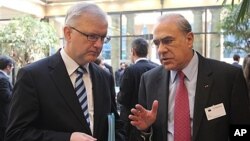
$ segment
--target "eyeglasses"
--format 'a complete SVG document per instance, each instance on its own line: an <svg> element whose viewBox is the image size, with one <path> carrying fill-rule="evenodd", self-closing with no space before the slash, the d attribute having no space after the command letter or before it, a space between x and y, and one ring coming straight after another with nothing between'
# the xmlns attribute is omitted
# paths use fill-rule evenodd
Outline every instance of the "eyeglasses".
<svg viewBox="0 0 250 141"><path fill-rule="evenodd" d="M161 42L163 45L167 45L173 42L174 40L174 38L172 37L166 36L168 37L165 37L161 39L157 39L153 40L154 44L158 47L160 44Z"/></svg>
<svg viewBox="0 0 250 141"><path fill-rule="evenodd" d="M70 28L76 31L81 34L81 35L86 36L88 41L95 42L100 38L102 42L107 43L111 40L111 37L109 36L103 36L92 34L88 34L84 33L73 27L69 26Z"/></svg>

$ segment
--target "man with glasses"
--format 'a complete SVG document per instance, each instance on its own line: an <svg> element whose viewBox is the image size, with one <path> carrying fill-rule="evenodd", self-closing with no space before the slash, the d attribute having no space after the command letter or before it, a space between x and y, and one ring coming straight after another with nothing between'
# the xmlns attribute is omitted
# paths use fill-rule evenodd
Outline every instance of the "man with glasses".
<svg viewBox="0 0 250 141"><path fill-rule="evenodd" d="M153 33L154 43L157 48L159 56L162 66L147 72L143 74L141 78L138 98L139 102L131 111L132 113L129 117L132 125L136 126L141 131L141 135L145 140L160 141L228 141L230 136L233 136L234 131L230 132L232 125L241 125L250 126L250 117L248 93L242 70L229 64L215 60L204 58L197 52L193 50L194 35L192 32L191 26L187 20L181 15L177 14L169 14L161 16L155 26Z"/></svg>
<svg viewBox="0 0 250 141"><path fill-rule="evenodd" d="M8 116L9 108L9 104L11 100L12 94L12 85L10 81L9 75L10 75L13 69L13 65L14 61L9 57L8 56L0 55L0 141L4 141L4 134L6 129Z"/></svg>
<svg viewBox="0 0 250 141"><path fill-rule="evenodd" d="M123 125L120 121L116 108L114 82L112 78L109 74L94 63L93 63L99 55L102 49L104 43L109 41L110 39L107 35L108 24L106 14L97 6L93 4L88 4L78 3L69 9L67 13L63 30L65 41L65 46L54 55L31 64L21 69L18 73L16 85L14 91L14 95L10 112L10 117L6 134L6 141L16 141L20 140L35 141L108 141L108 115L113 113L115 117L115 137L116 141L123 141Z"/></svg>

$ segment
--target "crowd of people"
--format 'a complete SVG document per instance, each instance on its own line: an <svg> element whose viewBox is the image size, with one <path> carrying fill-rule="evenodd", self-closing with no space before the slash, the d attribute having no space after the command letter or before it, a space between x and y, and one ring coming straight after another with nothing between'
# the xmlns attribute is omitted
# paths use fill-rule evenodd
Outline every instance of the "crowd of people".
<svg viewBox="0 0 250 141"><path fill-rule="evenodd" d="M131 48L131 66L121 61L120 68L113 73L113 67L109 65L100 57L103 44L111 39L107 36L108 28L107 14L101 8L94 4L79 3L68 9L63 30L65 45L55 54L46 58L27 65L18 70L14 89L9 78L13 68L14 62L12 58L2 55L0 57L0 141L107 141L111 133L108 115L113 114L114 130L113 135L116 141L227 141L230 136L230 125L250 125L250 55L245 56L242 67L239 63L240 56L234 55L235 62L233 65L223 62L206 58L193 49L194 37L190 23L181 14L166 14L160 17L154 27L153 34L153 40L158 52L161 65L152 62L147 58L149 45L145 39L137 38L132 41ZM117 104L122 105L118 114ZM115 87L119 87L119 92L115 93Z"/></svg>

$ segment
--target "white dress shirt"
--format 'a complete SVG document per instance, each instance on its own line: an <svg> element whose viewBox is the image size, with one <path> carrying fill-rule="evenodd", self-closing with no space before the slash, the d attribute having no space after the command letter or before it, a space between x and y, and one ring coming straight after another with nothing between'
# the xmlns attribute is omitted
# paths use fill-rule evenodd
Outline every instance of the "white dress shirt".
<svg viewBox="0 0 250 141"><path fill-rule="evenodd" d="M92 133L93 133L93 129L94 121L93 117L94 115L94 106L92 90L92 83L89 71L89 64L87 64L81 67L84 67L87 71L87 73L84 73L83 78L84 84L86 88L87 94L88 108L90 119L90 128ZM75 89L75 81L77 77L77 75L75 71L79 66L71 57L67 55L63 48L60 51L60 53L61 55L67 70L69 76L71 80L73 86ZM84 115L83 113L83 117L84 119Z"/></svg>

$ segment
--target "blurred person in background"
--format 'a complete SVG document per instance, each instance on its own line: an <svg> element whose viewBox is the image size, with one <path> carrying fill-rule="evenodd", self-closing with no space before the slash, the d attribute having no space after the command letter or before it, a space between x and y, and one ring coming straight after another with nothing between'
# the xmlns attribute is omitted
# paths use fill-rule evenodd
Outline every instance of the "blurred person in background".
<svg viewBox="0 0 250 141"><path fill-rule="evenodd" d="M7 122L9 110L9 104L11 100L12 96L12 89L13 87L10 81L10 75L13 69L14 61L10 57L2 55L0 55L0 141L4 141L4 134L7 126Z"/></svg>
<svg viewBox="0 0 250 141"><path fill-rule="evenodd" d="M118 94L118 103L121 104L120 109L120 116L123 121L126 122L125 130L126 132L126 140L129 141L139 141L141 137L139 132L135 127L130 124L130 119L129 121L128 117L130 113L130 109L134 107L134 105L138 103L138 93L141 75L145 72L146 72L158 66L147 59L149 45L145 39L143 38L137 38L132 41L131 48L131 60L133 64L132 64L126 68L121 79L120 90Z"/></svg>
<svg viewBox="0 0 250 141"><path fill-rule="evenodd" d="M119 87L121 82L121 79L123 75L124 71L126 67L127 66L125 62L121 62L120 64L120 68L119 69L115 71L115 82L117 87Z"/></svg>
<svg viewBox="0 0 250 141"><path fill-rule="evenodd" d="M96 63L98 65L107 72L107 73L112 74L109 69L105 66L103 58L99 57L93 62Z"/></svg>
<svg viewBox="0 0 250 141"><path fill-rule="evenodd" d="M239 67L237 68L242 68L242 65L239 64L240 60L240 56L238 54L234 54L233 57L233 61L235 61L231 64L234 66Z"/></svg>

